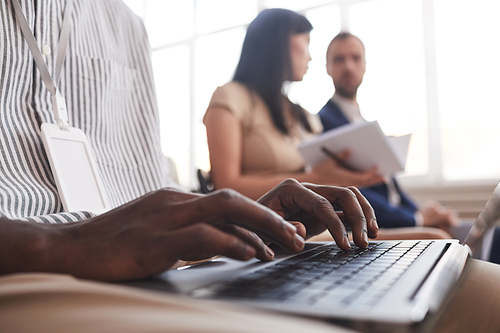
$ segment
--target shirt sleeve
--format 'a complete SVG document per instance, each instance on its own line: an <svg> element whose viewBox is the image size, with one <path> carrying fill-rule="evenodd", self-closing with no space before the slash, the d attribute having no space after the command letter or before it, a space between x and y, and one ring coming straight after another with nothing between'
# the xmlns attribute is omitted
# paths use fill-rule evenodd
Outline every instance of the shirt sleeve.
<svg viewBox="0 0 500 333"><path fill-rule="evenodd" d="M242 84L235 82L231 82L223 86L217 88L213 94L206 112L207 113L216 108L223 108L229 111L242 123L247 123L253 103L252 100L252 95L248 89Z"/></svg>
<svg viewBox="0 0 500 333"><path fill-rule="evenodd" d="M64 212L46 215L38 216L33 216L24 218L20 218L19 220L29 222L42 223L55 224L59 224L72 223L86 220L96 216L96 214L90 212L84 211L78 212Z"/></svg>

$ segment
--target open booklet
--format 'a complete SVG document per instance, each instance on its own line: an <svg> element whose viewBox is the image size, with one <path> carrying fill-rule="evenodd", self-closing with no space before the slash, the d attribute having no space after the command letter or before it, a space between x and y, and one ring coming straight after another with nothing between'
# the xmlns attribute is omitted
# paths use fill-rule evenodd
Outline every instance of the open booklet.
<svg viewBox="0 0 500 333"><path fill-rule="evenodd" d="M406 162L407 155L411 134L396 137L386 136L382 131L377 121L350 124L328 131L319 135L312 139L302 142L298 148L308 165L312 167L326 159L347 149L351 150L351 155L345 163L352 169L360 171L366 171L377 165L380 174L388 176L396 172L404 170Z"/></svg>

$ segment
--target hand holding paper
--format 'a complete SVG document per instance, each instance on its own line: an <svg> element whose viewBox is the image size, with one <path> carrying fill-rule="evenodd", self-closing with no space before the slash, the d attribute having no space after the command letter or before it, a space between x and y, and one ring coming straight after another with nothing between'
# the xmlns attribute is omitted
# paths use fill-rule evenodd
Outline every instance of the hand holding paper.
<svg viewBox="0 0 500 333"><path fill-rule="evenodd" d="M374 121L346 125L319 135L313 139L303 142L298 147L307 164L313 167L324 160L340 153L348 149L351 153L351 157L346 161L341 161L351 170L355 170L361 172L377 167L380 174L388 176L398 171L404 170L409 142L411 134L399 137L386 137L379 126L378 122Z"/></svg>
<svg viewBox="0 0 500 333"><path fill-rule="evenodd" d="M354 170L344 163L350 155L347 150L336 155L332 155L328 158L314 166L312 169L311 174L315 174L317 178L316 183L336 185L337 186L346 186L367 187L386 182L385 177L379 175L377 166L367 171L360 171Z"/></svg>

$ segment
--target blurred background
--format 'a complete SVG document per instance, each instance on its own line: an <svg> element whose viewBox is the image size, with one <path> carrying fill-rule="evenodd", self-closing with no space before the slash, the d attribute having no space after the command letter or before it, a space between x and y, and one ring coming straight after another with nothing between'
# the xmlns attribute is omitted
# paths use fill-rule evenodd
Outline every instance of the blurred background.
<svg viewBox="0 0 500 333"><path fill-rule="evenodd" d="M304 14L313 24L310 48L312 58L305 79L290 86L290 98L312 113L317 113L335 91L325 68L326 49L331 39L342 30L349 31L361 38L366 48L367 71L357 96L363 116L368 120L378 120L386 135L413 134L405 172L397 176L404 187L421 202L431 197L458 208L463 217L474 216L480 210L500 178L500 44L500 21L497 17L500 12L500 1L496 0L186 0L124 0L145 23L153 52L153 62L160 116L163 152L175 161L180 184L192 189L197 187L196 169L210 170L203 116L213 91L232 79L247 26L262 9L274 7L287 8Z"/></svg>

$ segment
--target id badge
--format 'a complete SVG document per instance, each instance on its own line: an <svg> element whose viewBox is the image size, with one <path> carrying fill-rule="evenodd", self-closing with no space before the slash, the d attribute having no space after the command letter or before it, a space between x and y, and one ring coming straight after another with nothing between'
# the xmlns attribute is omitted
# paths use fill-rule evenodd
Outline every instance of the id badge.
<svg viewBox="0 0 500 333"><path fill-rule="evenodd" d="M43 123L41 127L41 136L49 161L59 194L63 204L65 211L88 211L97 214L104 213L110 209L105 190L101 181L91 147L84 132L78 128L69 127L68 130L61 130L58 125L46 123Z"/></svg>

